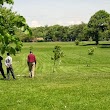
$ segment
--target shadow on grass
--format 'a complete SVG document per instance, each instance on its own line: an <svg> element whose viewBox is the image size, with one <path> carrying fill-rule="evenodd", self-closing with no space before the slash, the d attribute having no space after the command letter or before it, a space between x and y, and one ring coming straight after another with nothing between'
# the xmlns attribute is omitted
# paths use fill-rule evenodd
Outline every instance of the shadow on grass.
<svg viewBox="0 0 110 110"><path fill-rule="evenodd" d="M102 44L101 43L100 48L110 48L110 44Z"/></svg>
<svg viewBox="0 0 110 110"><path fill-rule="evenodd" d="M0 78L0 80L6 80L4 78Z"/></svg>
<svg viewBox="0 0 110 110"><path fill-rule="evenodd" d="M110 48L110 44L101 44L97 45L98 47L103 48ZM96 44L84 44L81 46L96 46Z"/></svg>
<svg viewBox="0 0 110 110"><path fill-rule="evenodd" d="M90 46L95 45L97 44L84 44L81 46Z"/></svg>

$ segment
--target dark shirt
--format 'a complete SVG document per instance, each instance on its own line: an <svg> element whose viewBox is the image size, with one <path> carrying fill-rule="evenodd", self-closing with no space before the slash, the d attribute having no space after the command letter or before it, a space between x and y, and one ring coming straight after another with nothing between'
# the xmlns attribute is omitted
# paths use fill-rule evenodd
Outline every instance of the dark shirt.
<svg viewBox="0 0 110 110"><path fill-rule="evenodd" d="M3 59L0 55L0 67L2 67L2 61Z"/></svg>

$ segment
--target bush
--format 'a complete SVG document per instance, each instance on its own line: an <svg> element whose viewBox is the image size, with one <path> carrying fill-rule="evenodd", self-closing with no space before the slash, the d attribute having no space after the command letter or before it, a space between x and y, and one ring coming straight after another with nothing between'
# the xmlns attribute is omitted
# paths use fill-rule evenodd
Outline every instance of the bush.
<svg viewBox="0 0 110 110"><path fill-rule="evenodd" d="M79 45L79 40L76 39L75 42L76 45Z"/></svg>
<svg viewBox="0 0 110 110"><path fill-rule="evenodd" d="M44 42L44 40L37 40L37 42Z"/></svg>
<svg viewBox="0 0 110 110"><path fill-rule="evenodd" d="M94 53L95 48L93 47L89 49L88 50L88 55L93 55Z"/></svg>

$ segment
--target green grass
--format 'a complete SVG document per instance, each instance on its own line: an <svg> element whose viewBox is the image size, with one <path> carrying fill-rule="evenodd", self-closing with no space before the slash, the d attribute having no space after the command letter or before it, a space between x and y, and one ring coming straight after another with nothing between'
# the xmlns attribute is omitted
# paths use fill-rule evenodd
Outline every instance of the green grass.
<svg viewBox="0 0 110 110"><path fill-rule="evenodd" d="M7 80L0 80L0 110L110 110L110 54L109 56L110 50L109 45L105 46L100 45L96 48L93 56L91 56L91 62L90 60L90 56L88 56L88 50L92 47L97 47L94 45L83 46L83 45L89 43L87 42L83 42L78 46L75 45L74 42L53 42L55 43L49 42L51 43L25 43L21 52L15 56L11 56L13 57L13 66L15 74L17 79L13 81L12 76L9 81ZM26 60L28 53L29 55L29 49L31 45L33 47L33 51L37 58L37 66L35 72L35 78L32 79L28 77L29 73ZM59 45L63 51L64 52L64 56L60 65L56 67L56 70L53 74L53 60L52 62L51 58L53 55L53 49L55 45ZM6 74L6 70L4 65L5 74ZM5 59L6 55L3 55L4 59ZM1 74L0 78L2 78ZM100 43L103 44L103 42ZM16 76L19 75L21 76Z"/></svg>

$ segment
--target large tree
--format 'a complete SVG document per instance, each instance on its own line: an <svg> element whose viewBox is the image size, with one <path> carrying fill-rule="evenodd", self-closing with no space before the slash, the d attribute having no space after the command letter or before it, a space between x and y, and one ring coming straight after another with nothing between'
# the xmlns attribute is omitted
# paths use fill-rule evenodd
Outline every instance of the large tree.
<svg viewBox="0 0 110 110"><path fill-rule="evenodd" d="M95 38L96 44L96 45L99 44L99 36L100 38L99 33L101 30L103 32L107 30L109 26L109 22L110 14L103 10L100 10L94 14L90 19L88 23L88 30L90 35L91 33L91 36Z"/></svg>
<svg viewBox="0 0 110 110"><path fill-rule="evenodd" d="M10 53L15 55L16 53L16 49L19 50L21 49L22 45L21 41L20 40L16 35L15 33L17 29L21 29L24 32L28 34L32 34L30 29L28 25L27 26L26 21L24 17L20 15L15 12L12 11L12 8L9 8L9 9L5 7L4 8L4 4L5 2L9 4L13 4L13 0L0 0L0 48L1 54L4 54L5 52L6 51ZM11 45L13 43L16 45Z"/></svg>
<svg viewBox="0 0 110 110"><path fill-rule="evenodd" d="M14 3L13 0L0 0L0 5L3 5L4 3L13 4Z"/></svg>

